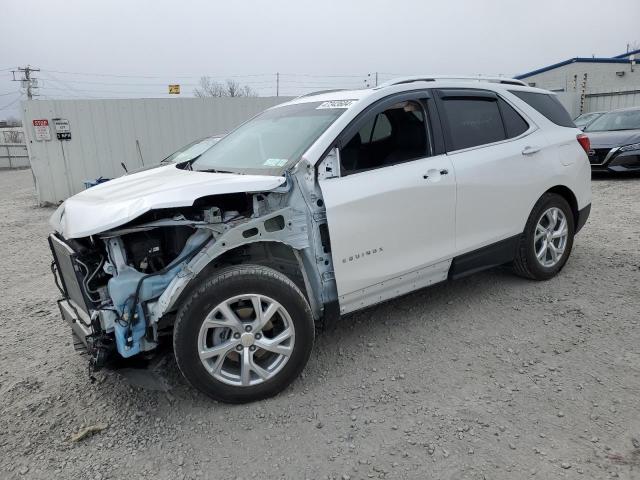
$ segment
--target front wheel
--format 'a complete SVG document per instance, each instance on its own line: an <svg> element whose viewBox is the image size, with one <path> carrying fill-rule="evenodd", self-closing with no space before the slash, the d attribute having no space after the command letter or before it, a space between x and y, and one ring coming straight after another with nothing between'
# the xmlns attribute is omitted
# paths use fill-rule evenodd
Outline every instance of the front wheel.
<svg viewBox="0 0 640 480"><path fill-rule="evenodd" d="M301 291L287 277L270 268L252 265L242 265L223 269L213 274L190 294L179 310L174 327L174 350L178 367L192 385L216 400L232 403L244 403L272 396L286 388L300 373L309 359L314 337L314 323L309 306Z"/></svg>
<svg viewBox="0 0 640 480"><path fill-rule="evenodd" d="M571 252L575 230L575 224L572 210L568 203L562 196L551 193L545 193L537 202L530 215L520 240L513 266L516 273L521 276L537 280L547 280L556 275L564 266Z"/></svg>

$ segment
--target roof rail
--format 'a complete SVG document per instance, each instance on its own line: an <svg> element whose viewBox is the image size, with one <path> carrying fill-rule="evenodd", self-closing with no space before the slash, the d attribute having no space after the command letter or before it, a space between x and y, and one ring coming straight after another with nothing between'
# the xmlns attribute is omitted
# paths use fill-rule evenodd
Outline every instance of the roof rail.
<svg viewBox="0 0 640 480"><path fill-rule="evenodd" d="M417 82L423 81L428 82L439 80L462 80L487 82L523 86L527 86L527 84L520 80L506 77L492 76L460 76L438 75L431 76L430 74L426 76L414 76L402 77L390 80L379 85L374 88L382 88L394 85Z"/></svg>
<svg viewBox="0 0 640 480"><path fill-rule="evenodd" d="M324 90L316 91L301 95L294 98L296 99L323 94L337 92L341 91L345 91L347 89L327 89L329 90Z"/></svg>

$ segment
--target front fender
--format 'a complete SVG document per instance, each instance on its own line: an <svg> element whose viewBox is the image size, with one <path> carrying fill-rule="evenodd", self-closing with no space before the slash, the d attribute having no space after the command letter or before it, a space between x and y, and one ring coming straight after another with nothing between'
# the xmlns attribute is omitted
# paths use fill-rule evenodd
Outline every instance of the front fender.
<svg viewBox="0 0 640 480"><path fill-rule="evenodd" d="M305 214L290 207L286 207L257 218L251 219L217 234L214 239L201 250L174 278L156 302L147 304L151 321L156 322L165 314L174 310L181 295L207 266L227 252L246 245L258 242L281 242L296 251L301 251L309 248L307 218ZM305 274L303 262L299 265Z"/></svg>

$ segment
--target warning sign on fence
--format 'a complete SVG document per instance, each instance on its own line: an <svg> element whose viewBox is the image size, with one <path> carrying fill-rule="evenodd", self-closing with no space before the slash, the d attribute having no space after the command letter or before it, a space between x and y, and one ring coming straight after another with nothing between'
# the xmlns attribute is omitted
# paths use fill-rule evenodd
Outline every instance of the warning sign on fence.
<svg viewBox="0 0 640 480"><path fill-rule="evenodd" d="M51 140L51 136L50 132L49 123L47 119L37 119L33 121L33 125L35 133L35 140L40 141L46 140L47 141Z"/></svg>

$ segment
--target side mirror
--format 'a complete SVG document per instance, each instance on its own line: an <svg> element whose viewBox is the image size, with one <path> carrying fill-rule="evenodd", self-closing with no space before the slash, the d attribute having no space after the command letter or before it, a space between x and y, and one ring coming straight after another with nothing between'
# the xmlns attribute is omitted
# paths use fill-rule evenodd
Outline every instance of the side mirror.
<svg viewBox="0 0 640 480"><path fill-rule="evenodd" d="M338 147L333 147L321 162L318 169L318 180L322 181L327 179L341 177L340 160L340 152Z"/></svg>

